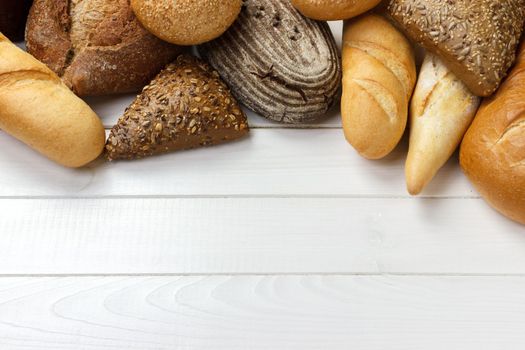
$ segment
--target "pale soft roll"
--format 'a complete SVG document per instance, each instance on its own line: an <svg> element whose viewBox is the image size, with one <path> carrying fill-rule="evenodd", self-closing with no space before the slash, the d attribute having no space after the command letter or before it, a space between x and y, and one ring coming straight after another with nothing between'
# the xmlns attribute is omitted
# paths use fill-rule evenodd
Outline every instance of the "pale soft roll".
<svg viewBox="0 0 525 350"><path fill-rule="evenodd" d="M59 77L43 64L11 43L6 37L0 34L0 128L56 162L68 167L81 167L98 157L104 148L105 132L100 120L88 105L70 91L62 82Z"/></svg>
<svg viewBox="0 0 525 350"><path fill-rule="evenodd" d="M425 57L411 102L410 115L410 145L405 169L408 192L414 195L419 194L446 162L457 148L474 117L480 102L480 98L476 97L444 64L437 56L429 53Z"/></svg>
<svg viewBox="0 0 525 350"><path fill-rule="evenodd" d="M363 156L370 159L377 159L385 157L393 150L400 140L406 127L407 122L409 101L416 81L416 72L414 52L408 40L391 24L381 16L374 14L370 14L345 22L343 41L343 92L341 105L344 133L349 143Z"/></svg>

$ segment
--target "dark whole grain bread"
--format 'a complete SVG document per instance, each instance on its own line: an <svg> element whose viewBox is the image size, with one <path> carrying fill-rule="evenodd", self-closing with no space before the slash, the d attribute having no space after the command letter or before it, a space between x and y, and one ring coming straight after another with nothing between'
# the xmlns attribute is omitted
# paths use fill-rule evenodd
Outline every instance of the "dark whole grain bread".
<svg viewBox="0 0 525 350"><path fill-rule="evenodd" d="M341 67L338 48L327 24L303 17L291 4L289 0L245 0L240 15L237 20L224 35L199 47L199 52L221 75L240 102L252 110L272 120L290 123L298 123L311 121L325 114L336 99L341 82Z"/></svg>
<svg viewBox="0 0 525 350"><path fill-rule="evenodd" d="M445 63L469 88L473 93L479 96L488 96L494 93L512 65L516 57L516 52L523 29L525 20L525 0L387 0L388 14L397 22L407 35L427 49L441 57Z"/></svg>
<svg viewBox="0 0 525 350"><path fill-rule="evenodd" d="M138 91L152 79L165 65L173 60L182 51L179 47L163 42L145 30L134 16L128 0L35 0L30 12L26 29L27 51L54 70L72 90L79 95L100 95Z"/></svg>
<svg viewBox="0 0 525 350"><path fill-rule="evenodd" d="M106 147L109 160L125 159L130 160L167 152L219 144L245 136L249 130L246 117L226 85L220 79L218 73L207 64L193 56L183 54L165 68L142 92L125 112L111 132Z"/></svg>

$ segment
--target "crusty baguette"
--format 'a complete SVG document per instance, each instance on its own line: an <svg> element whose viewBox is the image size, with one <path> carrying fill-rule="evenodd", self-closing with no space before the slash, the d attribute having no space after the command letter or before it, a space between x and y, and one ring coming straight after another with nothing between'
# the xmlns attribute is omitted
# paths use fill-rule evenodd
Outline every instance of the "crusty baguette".
<svg viewBox="0 0 525 350"><path fill-rule="evenodd" d="M508 217L525 225L525 41L521 47L517 63L506 80L495 95L488 99L484 100L471 126L466 134L461 147L460 162L464 171L479 193L496 209Z"/></svg>
<svg viewBox="0 0 525 350"><path fill-rule="evenodd" d="M359 15L371 9L380 3L382 0L292 0L292 4L305 16L313 19L327 21L350 19Z"/></svg>
<svg viewBox="0 0 525 350"><path fill-rule="evenodd" d="M343 41L343 92L341 106L341 110L345 135L349 143L363 156L370 159L379 159L387 155L393 150L400 140L406 127L409 102L416 80L416 72L414 51L407 39L390 23L382 17L376 14L368 14L345 22Z"/></svg>
<svg viewBox="0 0 525 350"><path fill-rule="evenodd" d="M444 64L441 59L428 52L423 63L412 99L410 110L410 145L405 169L408 193L415 195L419 194L446 162L457 148L474 117L481 99L474 95L470 91Z"/></svg>
<svg viewBox="0 0 525 350"><path fill-rule="evenodd" d="M12 135L56 162L68 167L80 167L98 157L103 150L105 138L105 132L100 120L90 107L65 86L57 75L43 64L30 55L18 48L0 33L0 129Z"/></svg>

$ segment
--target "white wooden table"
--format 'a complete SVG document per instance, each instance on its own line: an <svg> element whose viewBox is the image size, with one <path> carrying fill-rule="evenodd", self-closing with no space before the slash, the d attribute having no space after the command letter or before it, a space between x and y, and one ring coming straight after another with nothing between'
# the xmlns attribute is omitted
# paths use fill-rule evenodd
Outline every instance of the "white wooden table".
<svg viewBox="0 0 525 350"><path fill-rule="evenodd" d="M345 143L336 111L323 122L298 129L270 123L250 114L251 136L242 141L213 148L176 153L134 162L105 163L101 161L83 170L66 170L51 163L0 132L0 350L45 349L130 349L151 350L200 349L523 349L525 345L525 228L500 217L481 200L462 175L455 158L451 160L421 198L410 198L406 193L403 174L406 141L386 160L376 162L364 161ZM109 128L131 99L127 97L89 100Z"/></svg>

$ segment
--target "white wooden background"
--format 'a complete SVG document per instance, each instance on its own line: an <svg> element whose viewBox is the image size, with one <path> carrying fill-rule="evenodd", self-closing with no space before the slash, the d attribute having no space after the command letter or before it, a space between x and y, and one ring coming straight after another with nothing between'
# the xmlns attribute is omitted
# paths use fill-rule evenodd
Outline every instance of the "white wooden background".
<svg viewBox="0 0 525 350"><path fill-rule="evenodd" d="M299 129L270 123L251 114L252 135L246 140L209 149L181 152L134 162L105 163L100 161L84 170L67 170L54 165L5 134L0 134L0 350L45 349L163 349L523 349L525 345L525 228L509 221L494 212L476 194L461 173L454 157L420 198L410 198L405 191L403 172L406 141L388 159L373 163L359 158L344 140L336 110L325 121ZM109 129L132 97L90 99Z"/></svg>

